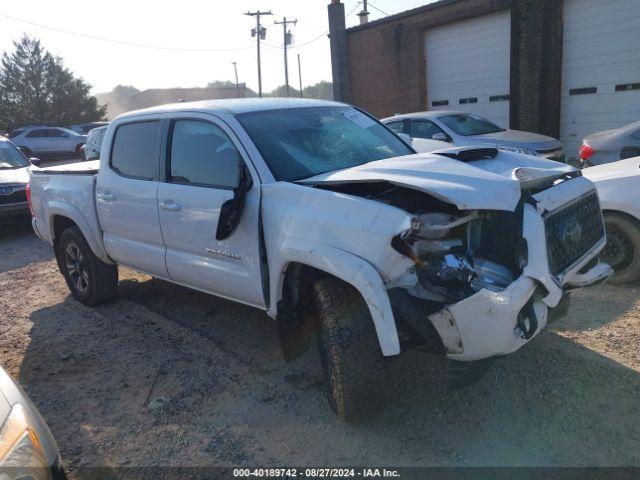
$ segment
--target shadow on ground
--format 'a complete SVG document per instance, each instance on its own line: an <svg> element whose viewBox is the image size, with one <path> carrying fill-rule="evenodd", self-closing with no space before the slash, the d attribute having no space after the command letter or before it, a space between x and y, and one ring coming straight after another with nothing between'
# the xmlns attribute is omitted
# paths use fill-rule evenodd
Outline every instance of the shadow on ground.
<svg viewBox="0 0 640 480"><path fill-rule="evenodd" d="M32 228L30 219L26 218L19 220L14 220L10 222L4 222L0 224L0 273L5 272L23 267L31 263L36 263L48 260L54 256L50 246L37 238ZM29 248L25 250L25 244L28 244Z"/></svg>
<svg viewBox="0 0 640 480"><path fill-rule="evenodd" d="M388 361L388 409L382 417L369 425L346 425L337 421L324 402L316 351L288 366L280 354L275 326L262 312L155 280L140 281L122 281L120 298L108 305L88 309L68 298L58 304L32 313L31 341L20 369L20 380L51 426L65 458L74 469L81 465L172 465L176 466L231 465L335 465L542 466L640 465L640 374L547 330L521 351L496 363L484 378L464 391L447 391L445 360L415 351ZM619 312L603 312L603 323L611 321Z"/></svg>

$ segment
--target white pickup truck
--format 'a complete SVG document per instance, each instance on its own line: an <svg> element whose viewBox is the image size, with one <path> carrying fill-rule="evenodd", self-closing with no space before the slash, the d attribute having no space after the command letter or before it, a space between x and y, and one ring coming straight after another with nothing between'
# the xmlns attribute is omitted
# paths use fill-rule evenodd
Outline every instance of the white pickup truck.
<svg viewBox="0 0 640 480"><path fill-rule="evenodd" d="M491 359L516 351L546 327L551 309L562 310L567 290L600 282L611 276L611 267L596 260L606 241L598 197L592 183L571 166L492 148L459 147L420 155L370 115L348 105L325 101L270 99L246 99L175 104L124 114L113 121L106 132L100 161L33 170L29 189L35 233L53 245L58 263L74 298L90 306L110 299L117 293L118 265L125 265L155 277L263 309L277 321L285 357L288 361L305 352L317 334L330 404L341 419L357 420L380 412L386 397L384 359L420 344L448 357L452 375L459 380Z"/></svg>

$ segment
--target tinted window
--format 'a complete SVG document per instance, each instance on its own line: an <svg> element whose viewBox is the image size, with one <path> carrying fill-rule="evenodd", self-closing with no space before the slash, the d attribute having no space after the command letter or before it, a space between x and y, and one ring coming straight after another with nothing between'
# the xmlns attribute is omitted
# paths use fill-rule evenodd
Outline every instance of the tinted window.
<svg viewBox="0 0 640 480"><path fill-rule="evenodd" d="M392 122L386 123L386 126L396 133L403 133L404 127L404 121L395 121L397 122Z"/></svg>
<svg viewBox="0 0 640 480"><path fill-rule="evenodd" d="M37 130L33 130L26 135L27 138L38 138L47 137L48 135L48 130L44 129L35 129Z"/></svg>
<svg viewBox="0 0 640 480"><path fill-rule="evenodd" d="M180 183L227 188L234 188L238 185L240 155L231 141L221 128L211 123L195 120L177 120L173 125L169 164L169 181L173 183Z"/></svg>
<svg viewBox="0 0 640 480"><path fill-rule="evenodd" d="M352 107L338 106L308 107L252 112L236 116L261 153L276 179L290 181L303 179L323 173L351 167L383 159L416 153L400 139L377 121Z"/></svg>
<svg viewBox="0 0 640 480"><path fill-rule="evenodd" d="M17 130L13 130L8 136L8 138L13 138L23 133L25 131L22 129L15 129Z"/></svg>
<svg viewBox="0 0 640 480"><path fill-rule="evenodd" d="M148 121L121 125L117 128L111 154L111 165L114 170L123 175L136 178L151 180L157 177L158 167L158 159L156 153L160 122L156 121Z"/></svg>
<svg viewBox="0 0 640 480"><path fill-rule="evenodd" d="M49 129L48 132L47 136L50 137L60 138L61 137L67 137L68 135L64 130L58 129Z"/></svg>
<svg viewBox="0 0 640 480"><path fill-rule="evenodd" d="M433 135L437 133L445 133L437 125L430 121L424 120L411 120L411 130L410 137L415 138L432 139Z"/></svg>
<svg viewBox="0 0 640 480"><path fill-rule="evenodd" d="M440 121L450 128L456 133L464 136L475 135L479 135L498 132L504 130L481 116L473 114L454 114L438 117Z"/></svg>

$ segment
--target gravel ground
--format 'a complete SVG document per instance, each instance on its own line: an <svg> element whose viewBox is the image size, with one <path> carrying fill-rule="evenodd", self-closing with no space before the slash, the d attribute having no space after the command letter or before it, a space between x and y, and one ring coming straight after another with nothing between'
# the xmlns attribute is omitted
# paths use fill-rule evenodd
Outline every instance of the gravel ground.
<svg viewBox="0 0 640 480"><path fill-rule="evenodd" d="M388 362L390 403L385 414L372 425L355 426L338 423L323 400L317 351L292 364L285 364L280 353L275 325L263 312L188 290L121 268L120 298L109 304L91 309L72 300L53 260L50 247L33 236L28 226L5 227L0 228L0 363L25 388L49 424L58 441L64 462L73 478L84 466L289 466L293 465L500 466L640 466L640 307L639 288L606 286L575 292L569 316L547 328L534 342L495 364L483 379L465 390L448 392L444 360L415 350Z"/></svg>

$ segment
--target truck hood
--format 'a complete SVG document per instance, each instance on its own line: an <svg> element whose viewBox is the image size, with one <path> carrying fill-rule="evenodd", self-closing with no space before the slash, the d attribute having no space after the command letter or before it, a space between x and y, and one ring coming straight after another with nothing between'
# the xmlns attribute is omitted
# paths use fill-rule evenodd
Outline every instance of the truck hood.
<svg viewBox="0 0 640 480"><path fill-rule="evenodd" d="M506 130L493 133L466 137L469 141L479 141L477 143L512 146L519 146L529 148L535 150L549 150L562 147L562 143L557 139L547 136L535 133L516 130Z"/></svg>
<svg viewBox="0 0 640 480"><path fill-rule="evenodd" d="M455 154L463 150L461 147L437 151L442 153L421 154L391 158L372 162L342 170L322 174L297 182L309 185L321 185L386 182L423 192L454 205L461 210L476 209L514 211L521 197L521 185L518 178L541 180L561 176L577 170L573 167L555 162L511 152L500 151L494 158L470 162L465 162L445 156L443 154Z"/></svg>
<svg viewBox="0 0 640 480"><path fill-rule="evenodd" d="M29 167L23 167L25 168L9 169L0 169L0 184L27 184L29 181Z"/></svg>

